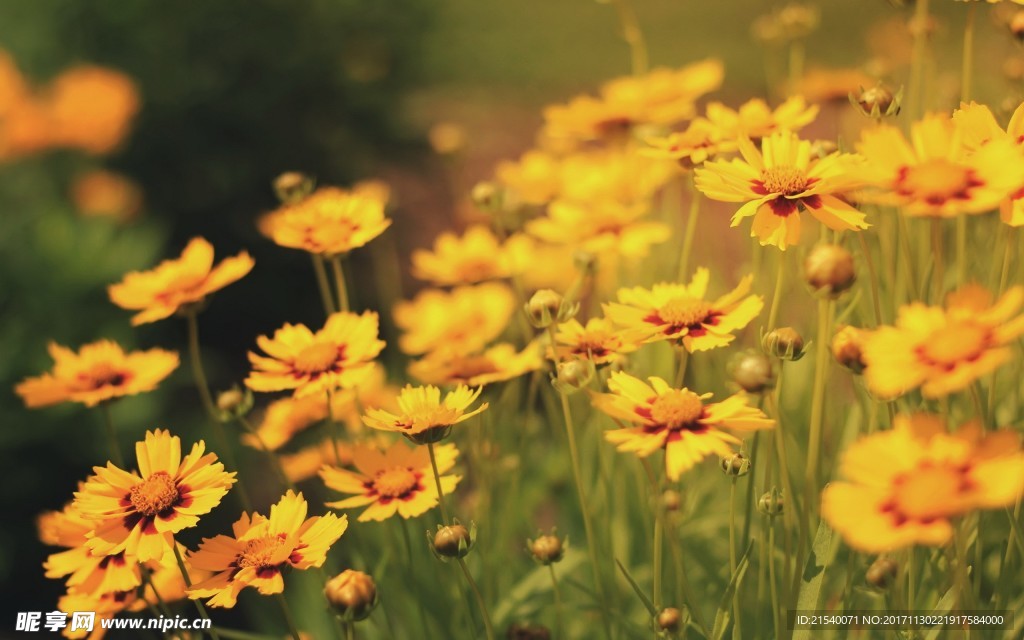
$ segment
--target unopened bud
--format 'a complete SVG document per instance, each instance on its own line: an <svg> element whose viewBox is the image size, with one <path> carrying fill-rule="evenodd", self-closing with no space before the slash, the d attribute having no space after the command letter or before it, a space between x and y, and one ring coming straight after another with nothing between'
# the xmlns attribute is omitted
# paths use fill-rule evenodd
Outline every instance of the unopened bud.
<svg viewBox="0 0 1024 640"><path fill-rule="evenodd" d="M298 202L305 198L313 191L315 184L313 179L305 174L293 171L283 173L276 178L273 183L274 191L281 203L286 204L293 204Z"/></svg>
<svg viewBox="0 0 1024 640"><path fill-rule="evenodd" d="M252 392L248 389L242 389L237 386L231 388L218 394L216 401L216 407L220 413L219 419L223 422L229 422L237 418L243 417L251 410L254 403L254 398Z"/></svg>
<svg viewBox="0 0 1024 640"><path fill-rule="evenodd" d="M725 474L734 477L741 477L747 474L750 468L750 460L741 453L736 453L730 456L721 458L720 465Z"/></svg>
<svg viewBox="0 0 1024 640"><path fill-rule="evenodd" d="M463 525L455 523L447 526L439 526L432 542L434 551L443 558L458 558L465 557L469 552L473 543L471 532Z"/></svg>
<svg viewBox="0 0 1024 640"><path fill-rule="evenodd" d="M547 565L559 562L564 557L564 548L562 540L552 534L542 535L529 542L529 549L534 559L542 565Z"/></svg>
<svg viewBox="0 0 1024 640"><path fill-rule="evenodd" d="M803 357L805 344L803 339L797 331L791 327L783 327L772 330L762 336L762 348L767 354L784 360L795 361Z"/></svg>
<svg viewBox="0 0 1024 640"><path fill-rule="evenodd" d="M678 491L671 489L666 489L661 496L662 507L668 512L676 512L682 507L682 496Z"/></svg>
<svg viewBox="0 0 1024 640"><path fill-rule="evenodd" d="M682 618L680 610L673 607L668 607L661 610L656 619L657 625L659 630L673 633L679 630Z"/></svg>
<svg viewBox="0 0 1024 640"><path fill-rule="evenodd" d="M510 624L507 630L506 635L507 640L550 640L551 636L550 631L545 627L539 624L518 622Z"/></svg>
<svg viewBox="0 0 1024 640"><path fill-rule="evenodd" d="M1008 24L1009 29L1014 38L1020 42L1024 42L1024 9L1016 12L1010 17Z"/></svg>
<svg viewBox="0 0 1024 640"><path fill-rule="evenodd" d="M729 370L732 381L747 393L759 394L775 386L775 375L772 361L762 353L753 350L749 350L738 354L730 361Z"/></svg>
<svg viewBox="0 0 1024 640"><path fill-rule="evenodd" d="M842 246L833 244L817 244L808 254L804 263L805 277L807 282L816 293L832 298L837 297L852 286L856 280L856 274L852 254Z"/></svg>
<svg viewBox="0 0 1024 640"><path fill-rule="evenodd" d="M852 104L858 108L863 115L878 119L898 115L901 109L903 91L902 86L895 94L886 86L880 84L866 90L862 87L859 92L853 92L849 95Z"/></svg>
<svg viewBox="0 0 1024 640"><path fill-rule="evenodd" d="M773 517L780 515L784 512L785 504L783 493L774 487L770 491L763 494L758 502L758 509L764 514Z"/></svg>
<svg viewBox="0 0 1024 640"><path fill-rule="evenodd" d="M820 21L820 10L813 5L795 2L791 2L780 9L777 14L777 19L780 29L791 39L797 39L805 37L815 30L818 26Z"/></svg>
<svg viewBox="0 0 1024 640"><path fill-rule="evenodd" d="M590 383L595 374L595 366L592 361L575 359L559 363L557 367L557 373L552 384L563 394L571 394L584 388Z"/></svg>
<svg viewBox="0 0 1024 640"><path fill-rule="evenodd" d="M489 213L495 213L499 212L501 208L502 194L500 187L493 182L483 181L476 184L471 191L471 198L474 204L482 211Z"/></svg>
<svg viewBox="0 0 1024 640"><path fill-rule="evenodd" d="M368 574L353 570L346 570L327 581L324 591L325 596L330 605L342 616L357 621L364 619L371 613L377 602L377 591L375 582Z"/></svg>
<svg viewBox="0 0 1024 640"><path fill-rule="evenodd" d="M869 567L865 575L865 579L868 584L880 589L886 589L891 585L897 576L898 570L898 566L894 561L887 557L881 556L874 561Z"/></svg>
<svg viewBox="0 0 1024 640"><path fill-rule="evenodd" d="M579 304L569 301L560 294L550 289L544 289L536 291L525 306L525 311L530 322L534 327L543 329L555 324L560 324L572 318L579 309Z"/></svg>
<svg viewBox="0 0 1024 640"><path fill-rule="evenodd" d="M863 355L864 330L849 326L843 326L834 336L831 345L831 351L837 363L855 374L861 374L866 366Z"/></svg>

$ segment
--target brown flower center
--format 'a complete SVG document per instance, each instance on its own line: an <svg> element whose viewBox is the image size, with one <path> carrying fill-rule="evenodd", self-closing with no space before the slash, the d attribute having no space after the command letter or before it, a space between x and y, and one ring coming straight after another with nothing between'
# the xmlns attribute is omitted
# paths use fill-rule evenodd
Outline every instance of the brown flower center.
<svg viewBox="0 0 1024 640"><path fill-rule="evenodd" d="M484 257L467 258L456 265L456 272L462 282L477 282L493 278L499 275L499 269L495 259Z"/></svg>
<svg viewBox="0 0 1024 640"><path fill-rule="evenodd" d="M392 498L397 498L407 494L417 487L419 480L415 473L410 469L406 467L393 467L378 472L374 480L374 487L381 496Z"/></svg>
<svg viewBox="0 0 1024 640"><path fill-rule="evenodd" d="M703 413L703 402L698 395L688 390L669 390L657 398L651 406L651 417L659 424L666 425L669 429L677 430L695 422Z"/></svg>
<svg viewBox="0 0 1024 640"><path fill-rule="evenodd" d="M937 158L922 163L918 165L904 168L897 179L896 191L904 195L935 205L940 205L951 199L967 199L969 190L981 184L974 176L972 171L945 159Z"/></svg>
<svg viewBox="0 0 1024 640"><path fill-rule="evenodd" d="M793 195L805 191L808 181L805 172L795 167L789 166L774 166L761 170L761 181L766 191L773 194Z"/></svg>
<svg viewBox="0 0 1024 640"><path fill-rule="evenodd" d="M132 488L129 495L130 502L137 512L150 517L155 516L171 508L179 500L180 496L176 483L166 472L160 471L153 474Z"/></svg>
<svg viewBox="0 0 1024 640"><path fill-rule="evenodd" d="M456 380L467 380L476 376L495 373L500 370L499 366L492 360L485 356L470 356L456 360L452 368L452 378Z"/></svg>
<svg viewBox="0 0 1024 640"><path fill-rule="evenodd" d="M690 326L697 325L708 317L712 310L711 304L698 298L683 296L684 297L673 298L658 310L658 316L665 322L674 326Z"/></svg>
<svg viewBox="0 0 1024 640"><path fill-rule="evenodd" d="M277 563L273 561L275 554L282 546L288 537L283 534L255 538L247 542L243 550L236 558L236 566L241 567L267 567Z"/></svg>
<svg viewBox="0 0 1024 640"><path fill-rule="evenodd" d="M124 372L107 363L95 365L87 374L82 375L87 385L94 389L98 389L107 386L120 386L124 384L127 377Z"/></svg>
<svg viewBox="0 0 1024 640"><path fill-rule="evenodd" d="M921 348L921 353L928 361L941 366L952 366L959 363L972 361L982 354L988 345L990 338L990 332L982 327L965 323L948 326L933 332Z"/></svg>
<svg viewBox="0 0 1024 640"><path fill-rule="evenodd" d="M294 362L294 369L304 373L322 373L332 368L339 356L339 350L336 345L326 342L315 342L299 352Z"/></svg>
<svg viewBox="0 0 1024 640"><path fill-rule="evenodd" d="M908 518L916 520L927 520L951 515L957 513L961 507L959 497L965 487L965 478L961 471L953 468L941 466L920 468L900 479L893 501L893 505L898 513Z"/></svg>

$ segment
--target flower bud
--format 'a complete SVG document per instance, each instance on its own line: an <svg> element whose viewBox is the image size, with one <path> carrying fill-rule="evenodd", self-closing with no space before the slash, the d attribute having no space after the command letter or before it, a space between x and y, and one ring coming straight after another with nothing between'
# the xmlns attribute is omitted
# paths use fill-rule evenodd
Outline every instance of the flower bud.
<svg viewBox="0 0 1024 640"><path fill-rule="evenodd" d="M775 383L775 375L772 361L762 353L753 350L749 350L738 354L729 362L729 373L733 382L748 393L758 394L774 387Z"/></svg>
<svg viewBox="0 0 1024 640"><path fill-rule="evenodd" d="M856 279L853 257L851 253L841 246L832 244L818 244L808 254L804 263L805 279L815 292L834 299L852 286Z"/></svg>
<svg viewBox="0 0 1024 640"><path fill-rule="evenodd" d="M781 327L762 335L762 348L766 354L785 360L796 361L803 357L805 345L803 339L797 331L791 327Z"/></svg>
<svg viewBox="0 0 1024 640"><path fill-rule="evenodd" d="M470 531L463 525L456 523L448 526L439 526L433 540L433 548L438 555L447 558L465 557L470 551L472 544L472 537Z"/></svg>
<svg viewBox="0 0 1024 640"><path fill-rule="evenodd" d="M529 549L534 559L542 565L547 565L559 562L564 557L564 549L562 540L552 534L542 535L529 542Z"/></svg>
<svg viewBox="0 0 1024 640"><path fill-rule="evenodd" d="M750 468L750 460L741 453L736 453L728 457L721 458L720 465L725 474L734 477L741 477L747 474Z"/></svg>
<svg viewBox="0 0 1024 640"><path fill-rule="evenodd" d="M791 39L797 39L805 37L815 30L818 26L820 21L820 12L818 8L810 4L791 2L780 9L777 14L777 20L780 28Z"/></svg>
<svg viewBox="0 0 1024 640"><path fill-rule="evenodd" d="M525 311L531 324L537 328L544 329L553 324L559 324L572 318L579 309L579 303L571 302L558 293L550 289L544 289L536 291L525 306Z"/></svg>
<svg viewBox="0 0 1024 640"><path fill-rule="evenodd" d="M343 617L351 616L351 620L356 621L364 619L371 613L377 602L377 590L374 580L366 573L349 569L327 581L324 591L325 596L330 605Z"/></svg>
<svg viewBox="0 0 1024 640"><path fill-rule="evenodd" d="M1020 42L1024 43L1024 9L1016 12L1010 17L1008 24L1009 29L1014 38Z"/></svg>
<svg viewBox="0 0 1024 640"><path fill-rule="evenodd" d="M780 515L784 512L785 503L783 493L774 487L770 491L763 494L758 502L758 509L764 514L773 517Z"/></svg>
<svg viewBox="0 0 1024 640"><path fill-rule="evenodd" d="M861 88L859 92L851 92L849 96L852 104L864 115L876 119L898 115L902 105L902 86L895 94L885 85L880 84L868 89Z"/></svg>
<svg viewBox="0 0 1024 640"><path fill-rule="evenodd" d="M550 640L551 636L550 631L545 627L541 625L532 623L517 623L509 624L506 634L507 640Z"/></svg>
<svg viewBox="0 0 1024 640"><path fill-rule="evenodd" d="M676 512L682 507L682 496L678 491L671 489L666 489L661 496L662 507L668 512Z"/></svg>
<svg viewBox="0 0 1024 640"><path fill-rule="evenodd" d="M216 401L216 407L220 413L220 419L224 422L228 422L236 418L245 416L252 408L254 401L252 392L247 388L243 390L237 386L231 388L218 394Z"/></svg>
<svg viewBox="0 0 1024 640"><path fill-rule="evenodd" d="M286 204L293 204L299 202L309 195L313 191L315 184L313 179L305 174L293 171L284 173L275 178L273 185L274 191L281 203Z"/></svg>
<svg viewBox="0 0 1024 640"><path fill-rule="evenodd" d="M434 152L440 155L450 155L456 153L464 147L466 139L466 132L464 128L457 124L449 122L442 122L436 124L429 129L428 134L428 140Z"/></svg>
<svg viewBox="0 0 1024 640"><path fill-rule="evenodd" d="M855 374L861 374L866 366L862 351L864 336L864 330L849 326L842 326L834 336L831 345L831 351L837 363Z"/></svg>
<svg viewBox="0 0 1024 640"><path fill-rule="evenodd" d="M679 630L682 618L680 610L673 607L668 607L661 610L656 619L658 630L673 633Z"/></svg>
<svg viewBox="0 0 1024 640"><path fill-rule="evenodd" d="M880 589L886 589L891 585L897 576L898 570L897 564L889 558L884 556L879 556L869 567L864 578L868 584Z"/></svg>
<svg viewBox="0 0 1024 640"><path fill-rule="evenodd" d="M501 209L502 199L502 193L500 188L497 184L487 181L483 181L476 184L471 191L471 200L480 210L489 213L497 213Z"/></svg>
<svg viewBox="0 0 1024 640"><path fill-rule="evenodd" d="M584 388L588 385L595 375L595 366L592 361L575 359L559 363L557 367L557 373L553 381L555 388L563 394L571 394Z"/></svg>

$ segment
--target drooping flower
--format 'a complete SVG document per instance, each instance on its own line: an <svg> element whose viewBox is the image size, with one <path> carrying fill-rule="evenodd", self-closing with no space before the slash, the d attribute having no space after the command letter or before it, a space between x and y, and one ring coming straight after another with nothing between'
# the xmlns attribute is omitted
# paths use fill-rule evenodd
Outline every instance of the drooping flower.
<svg viewBox="0 0 1024 640"><path fill-rule="evenodd" d="M384 451L373 445L358 445L353 448L353 462L356 472L327 465L320 470L320 475L327 487L338 492L355 495L340 501L327 503L328 507L339 510L367 506L358 518L359 522L382 521L397 514L406 519L417 517L437 505L438 497L428 452L425 446L410 446L397 439ZM455 464L459 452L453 443L435 446L435 456L443 490L446 495L454 491L462 477L457 475L445 475Z"/></svg>
<svg viewBox="0 0 1024 640"><path fill-rule="evenodd" d="M254 267L254 261L246 251L223 260L213 267L214 251L212 245L203 238L194 238L187 245L179 258L164 261L152 270L128 273L121 282L109 286L108 291L111 301L121 308L138 311L131 321L134 326L157 321L168 317L185 307L202 301L210 294L244 277Z"/></svg>
<svg viewBox="0 0 1024 640"><path fill-rule="evenodd" d="M364 418L365 424L370 427L388 431L398 432L418 444L425 444L439 441L447 436L453 425L460 423L480 413L488 408L488 403L483 403L474 410L467 412L468 408L479 396L483 388L471 389L462 384L448 392L442 400L440 391L436 386L416 387L408 384L402 391L398 399L399 413L395 414L385 410L377 409L370 409Z"/></svg>
<svg viewBox="0 0 1024 640"><path fill-rule="evenodd" d="M970 153L974 153L994 141L1003 141L1019 146L1024 145L1024 103L1016 108L1005 131L1000 127L988 106L973 103L962 104L959 110L954 111L953 118L962 137L964 148ZM1024 183L1000 204L1001 220L1012 226L1024 226Z"/></svg>
<svg viewBox="0 0 1024 640"><path fill-rule="evenodd" d="M462 286L449 291L427 289L420 292L410 301L401 301L395 304L393 311L395 323L405 333L398 339L402 352L413 355L442 350L463 353L479 351L503 332L516 308L516 298L510 287L504 283L490 282L471 286Z"/></svg>
<svg viewBox="0 0 1024 640"><path fill-rule="evenodd" d="M120 346L108 339L81 346L77 353L53 342L47 347L55 365L50 372L40 376L27 378L16 386L16 390L28 407L39 407L65 402L79 402L91 407L110 399L151 391L179 365L179 354L159 349L125 353Z"/></svg>
<svg viewBox="0 0 1024 640"><path fill-rule="evenodd" d="M718 102L708 103L705 116L719 131L722 139L738 141L745 138L756 141L777 132L786 130L795 132L810 124L817 116L820 108L816 105L808 105L804 97L794 95L773 110L762 99L752 99L734 110Z"/></svg>
<svg viewBox="0 0 1024 640"><path fill-rule="evenodd" d="M511 238L505 243L500 242L488 228L482 225L469 227L461 237L451 232L442 233L434 242L433 250L415 250L411 256L413 276L421 280L429 281L438 286L449 286L470 284L511 277L516 271L516 267L524 262L529 249L529 243L522 236Z"/></svg>
<svg viewBox="0 0 1024 640"><path fill-rule="evenodd" d="M304 325L286 324L275 332L272 337L263 336L257 337L257 344L266 356L252 352L248 354L253 370L244 382L249 388L259 392L294 390L295 397L324 394L337 388L350 388L365 380L372 370L374 360L386 344L378 338L378 315L374 312L355 313L339 312L329 316L323 328L315 333Z"/></svg>
<svg viewBox="0 0 1024 640"><path fill-rule="evenodd" d="M347 515L339 518L332 513L306 518L308 506L302 494L289 491L271 508L269 519L255 512L251 516L245 512L234 524L232 536L222 535L204 539L197 551L190 553L189 557L193 565L200 569L212 572L214 576L193 585L187 592L191 599L208 598L207 604L212 607L234 607L239 593L247 587L255 587L263 596L284 592L283 574L287 569L303 570L322 566L330 548L342 535L348 527Z"/></svg>
<svg viewBox="0 0 1024 640"><path fill-rule="evenodd" d="M595 254L612 254L635 258L645 257L649 252L651 246L667 241L671 234L670 228L662 222L643 219L647 214L647 204L642 202L627 206L611 200L589 203L579 203L559 199L549 206L546 215L529 221L526 226L527 233L545 242L557 245L566 245Z"/></svg>
<svg viewBox="0 0 1024 640"><path fill-rule="evenodd" d="M866 129L856 149L867 159L865 174L878 191L868 191L864 195L884 204L899 206L904 213L911 216L954 217L963 214L977 214L992 210L1024 184L1024 158L1016 145L1008 140L992 140L973 153L967 154L963 136L948 116L932 114L912 124L912 134L909 142L897 128L886 125Z"/></svg>
<svg viewBox="0 0 1024 640"><path fill-rule="evenodd" d="M74 507L84 518L93 522L95 528L89 535L87 546L95 554L111 555L121 553L137 557L140 562L160 559L170 547L175 533L197 524L200 516L215 508L235 481L235 472L226 472L214 453L205 454L205 443L201 441L193 445L191 452L183 457L180 438L163 429L146 432L145 440L136 444L138 472L122 470L109 461L106 467L94 467L94 473L75 495Z"/></svg>
<svg viewBox="0 0 1024 640"><path fill-rule="evenodd" d="M739 146L742 159L710 161L696 171L696 184L699 190L711 199L727 202L745 203L732 215L731 226L738 226L744 218L753 216L751 237L758 237L762 245L773 245L782 250L800 241L800 210L805 211L832 230L855 230L867 228L864 215L839 197L860 185L859 158L850 154L835 153L818 160L812 158L810 142L800 139L788 130L771 134L762 140L760 153L747 139L740 139Z"/></svg>
<svg viewBox="0 0 1024 640"><path fill-rule="evenodd" d="M923 395L930 398L939 397L964 389L975 380L1009 361L1012 356L1011 343L1024 333L1024 315L1018 315L1024 300L1024 287L1013 287L994 303L990 292L977 285L969 285L948 295L944 308L915 303L900 307L895 326L883 326L868 333L864 340L863 355L866 363L865 378L869 388L881 397L892 398L919 387Z"/></svg>
<svg viewBox="0 0 1024 640"><path fill-rule="evenodd" d="M822 517L856 550L869 553L880 553L918 544L937 546L948 544L953 534L952 519L979 509L993 509L1013 504L1024 490L1024 455L1021 451L1019 435L1008 428L985 434L978 423L967 423L953 433L947 433L945 418L929 414L897 415L893 429L864 437L844 451L839 471L847 480L831 483L822 493Z"/></svg>
<svg viewBox="0 0 1024 640"><path fill-rule="evenodd" d="M418 380L426 384L445 385L464 384L473 387L478 387L515 378L539 369L544 364L537 344L528 345L521 351L517 351L514 345L507 343L499 343L479 353L471 354L464 354L441 351L430 354L410 364L408 373Z"/></svg>
<svg viewBox="0 0 1024 640"><path fill-rule="evenodd" d="M719 403L706 403L712 394L699 395L688 389L673 389L662 378L650 377L648 384L623 372L614 372L607 383L611 393L594 395L594 406L614 418L636 426L605 431L606 440L617 445L618 450L632 452L643 458L660 449L665 449L666 474L671 481L677 481L683 473L710 455L727 456L733 453L733 445L741 444L740 440L723 429L746 432L774 427L774 422L758 409L748 405L743 394L734 395Z"/></svg>
<svg viewBox="0 0 1024 640"><path fill-rule="evenodd" d="M764 302L761 296L749 295L753 276L749 275L743 278L734 290L712 301L707 300L706 296L710 273L707 268L699 268L689 284L656 283L650 290L640 287L619 289L618 301L604 305L605 316L621 326L633 329L647 329L647 342L662 340L679 341L690 352L707 350L727 345L735 339L734 332L746 327L761 311Z"/></svg>
<svg viewBox="0 0 1024 640"><path fill-rule="evenodd" d="M341 255L365 245L385 231L391 225L391 220L385 217L385 208L389 196L387 187L378 182L370 181L358 184L350 190L333 187L322 187L297 203L287 204L261 218L259 222L260 231L279 246L303 250L312 254L327 256Z"/></svg>
<svg viewBox="0 0 1024 640"><path fill-rule="evenodd" d="M558 359L577 358L590 360L599 366L621 361L625 354L636 351L650 334L645 328L635 329L626 329L616 328L610 320L603 318L590 318L584 326L577 319L571 319L559 325L555 335L555 351Z"/></svg>

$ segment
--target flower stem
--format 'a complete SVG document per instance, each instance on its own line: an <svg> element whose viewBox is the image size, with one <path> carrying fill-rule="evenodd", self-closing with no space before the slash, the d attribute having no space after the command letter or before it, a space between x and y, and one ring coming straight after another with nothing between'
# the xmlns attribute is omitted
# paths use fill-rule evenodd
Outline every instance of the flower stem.
<svg viewBox="0 0 1024 640"><path fill-rule="evenodd" d="M875 326L882 325L882 315L878 280L872 256L864 233L857 233L861 248L865 261L869 276L870 289L873 305L875 322Z"/></svg>
<svg viewBox="0 0 1024 640"><path fill-rule="evenodd" d="M343 626L345 640L355 640L355 624L352 622L346 622Z"/></svg>
<svg viewBox="0 0 1024 640"><path fill-rule="evenodd" d="M781 253L778 257L778 262L775 287L768 318L767 330L770 331L776 327L782 292L785 284L785 253Z"/></svg>
<svg viewBox="0 0 1024 640"><path fill-rule="evenodd" d="M436 461L436 457L434 447L434 443L427 443L428 449L429 457L438 495L438 503L441 514L442 524L446 526L451 523L445 504L440 474Z"/></svg>
<svg viewBox="0 0 1024 640"><path fill-rule="evenodd" d="M635 13L627 0L613 0L614 5L621 25L623 38L630 48L632 72L635 76L646 73L648 65L648 55L645 38L637 20Z"/></svg>
<svg viewBox="0 0 1024 640"><path fill-rule="evenodd" d="M944 242L942 224L942 218L933 218L931 221L931 229L932 251L934 261L933 284L933 302L938 303L941 299L944 288L945 272Z"/></svg>
<svg viewBox="0 0 1024 640"><path fill-rule="evenodd" d="M328 419L331 432L330 437L335 458L335 464L341 466L341 460L339 446L339 441L341 438L341 431L340 424L334 414L333 392L329 387L326 391Z"/></svg>
<svg viewBox="0 0 1024 640"><path fill-rule="evenodd" d="M689 353L684 346L681 345L676 348L678 357L678 365L674 380L673 388L677 389L681 388L684 382L689 357Z"/></svg>
<svg viewBox="0 0 1024 640"><path fill-rule="evenodd" d="M175 559L183 580L186 586L186 590L192 588L192 582L179 549L176 541L172 537L171 545ZM210 618L206 609L202 602L198 599L193 600L202 620L210 621ZM211 626L210 634L214 640L219 640L219 635Z"/></svg>
<svg viewBox="0 0 1024 640"><path fill-rule="evenodd" d="M347 291L347 287L342 265L342 255L332 255L331 262L336 287L338 303L338 310L342 312L350 312L350 307Z"/></svg>
<svg viewBox="0 0 1024 640"><path fill-rule="evenodd" d="M737 566L736 547L736 487L738 479L736 476L732 476L730 485L729 540L729 557L730 577L735 575ZM739 594L739 589L735 589L733 596L733 612L736 637L742 637L742 632L740 627L741 621L741 614Z"/></svg>
<svg viewBox="0 0 1024 640"><path fill-rule="evenodd" d="M297 629L289 606L282 592L275 595L281 609L291 636L293 640L302 640Z"/></svg>
<svg viewBox="0 0 1024 640"><path fill-rule="evenodd" d="M684 235L683 246L678 269L678 281L685 282L688 272L693 243L695 238L700 209L700 194L697 189L694 181L691 177L690 186L690 205Z"/></svg>
<svg viewBox="0 0 1024 640"><path fill-rule="evenodd" d="M811 412L809 425L810 429L805 479L809 492L816 491L818 484L818 472L820 465L822 435L824 419L824 397L827 378L828 360L828 338L831 310L830 301L823 298L818 301L818 321L815 356L815 376L812 389Z"/></svg>
<svg viewBox="0 0 1024 640"><path fill-rule="evenodd" d="M244 430L252 436L257 442L260 448L268 458L271 465L283 486L288 489L294 490L295 486L285 473L278 457L267 445L265 441L259 433L245 417L240 415L237 420Z"/></svg>
<svg viewBox="0 0 1024 640"><path fill-rule="evenodd" d="M660 610L662 603L662 566L664 527L664 520L661 507L657 507L654 527L653 542L653 601L656 608Z"/></svg>
<svg viewBox="0 0 1024 640"><path fill-rule="evenodd" d="M323 259L320 255L315 254L311 254L312 262L315 274L322 304L326 315L329 316L335 311L334 303L330 289L329 282Z"/></svg>
<svg viewBox="0 0 1024 640"><path fill-rule="evenodd" d="M912 24L914 24L913 35L914 39L912 53L912 60L909 96L912 108L908 110L911 121L915 120L923 114L925 106L924 95L924 59L926 54L927 34L926 24L929 16L929 0L917 0Z"/></svg>
<svg viewBox="0 0 1024 640"><path fill-rule="evenodd" d="M771 604L773 621L775 629L775 638L780 639L784 637L781 622L781 612L779 606L779 602L775 566L775 533L774 516L769 516L769 522L768 563Z"/></svg>
<svg viewBox="0 0 1024 640"><path fill-rule="evenodd" d="M494 633L488 610L482 595L463 558L459 557L457 561L465 577L471 588L483 618L487 640L494 640Z"/></svg>
<svg viewBox="0 0 1024 640"><path fill-rule="evenodd" d="M549 563L548 568L551 579L554 598L555 616L555 632L554 637L561 640L562 636L562 598L553 563Z"/></svg>
<svg viewBox="0 0 1024 640"><path fill-rule="evenodd" d="M976 10L976 4L971 3L968 9L963 39L961 98L961 102L968 102L971 97L971 88L973 68L974 30Z"/></svg>
<svg viewBox="0 0 1024 640"><path fill-rule="evenodd" d="M125 468L124 458L118 441L116 429L112 418L110 405L109 401L104 401L99 404L101 415L104 423L113 462L119 467L123 469Z"/></svg>

